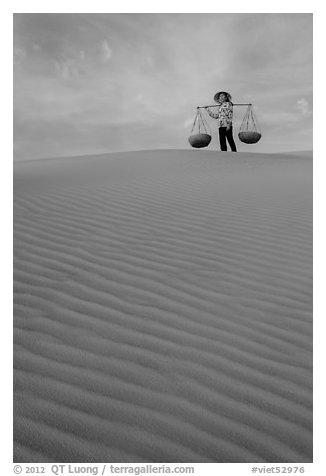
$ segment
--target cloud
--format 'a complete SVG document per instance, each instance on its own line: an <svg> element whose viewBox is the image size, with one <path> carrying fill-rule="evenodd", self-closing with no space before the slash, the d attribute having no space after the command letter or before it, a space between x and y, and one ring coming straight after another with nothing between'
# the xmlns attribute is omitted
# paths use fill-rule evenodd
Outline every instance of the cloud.
<svg viewBox="0 0 326 476"><path fill-rule="evenodd" d="M297 107L301 113L301 114L305 116L309 115L313 114L312 113L309 108L309 104L307 100L304 98L299 98L301 99L297 100Z"/></svg>
<svg viewBox="0 0 326 476"><path fill-rule="evenodd" d="M86 55L84 49L74 53L69 57L64 57L60 59L53 60L55 71L64 79L71 79L79 77L83 73L84 69L83 70L83 65Z"/></svg>
<svg viewBox="0 0 326 476"><path fill-rule="evenodd" d="M13 57L14 65L16 66L20 66L26 58L27 57L27 53L26 52L23 48L15 46L13 49Z"/></svg>
<svg viewBox="0 0 326 476"><path fill-rule="evenodd" d="M101 43L100 50L100 59L103 63L107 63L111 59L112 55L112 50L109 45L107 40L105 40Z"/></svg>
<svg viewBox="0 0 326 476"><path fill-rule="evenodd" d="M66 59L64 60L58 61L54 60L54 63L55 69L60 76L64 79L70 79L74 77L78 77L79 75L79 70L78 66L74 60L70 59Z"/></svg>
<svg viewBox="0 0 326 476"><path fill-rule="evenodd" d="M190 117L192 118L186 118L188 119L184 120L183 124L183 128L186 129L190 128L193 125L194 121L194 117Z"/></svg>

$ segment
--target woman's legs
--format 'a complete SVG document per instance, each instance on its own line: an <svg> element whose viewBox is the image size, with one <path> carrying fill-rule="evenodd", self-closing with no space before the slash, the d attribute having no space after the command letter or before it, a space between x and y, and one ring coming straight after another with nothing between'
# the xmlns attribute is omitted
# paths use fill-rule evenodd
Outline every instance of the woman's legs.
<svg viewBox="0 0 326 476"><path fill-rule="evenodd" d="M226 127L219 127L219 133L220 147L221 151L227 151L226 134Z"/></svg>
<svg viewBox="0 0 326 476"><path fill-rule="evenodd" d="M237 150L233 137L233 127L231 126L229 130L226 130L226 136L232 151L235 152L237 152Z"/></svg>
<svg viewBox="0 0 326 476"><path fill-rule="evenodd" d="M219 127L219 133L220 147L221 151L227 151L227 144L226 139L227 139L232 151L236 152L237 151L235 143L233 137L233 128L232 125L228 131L225 127Z"/></svg>

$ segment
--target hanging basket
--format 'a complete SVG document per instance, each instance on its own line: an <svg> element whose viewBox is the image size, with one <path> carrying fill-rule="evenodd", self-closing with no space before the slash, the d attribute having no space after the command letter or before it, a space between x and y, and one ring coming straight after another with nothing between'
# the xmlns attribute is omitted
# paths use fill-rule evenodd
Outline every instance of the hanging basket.
<svg viewBox="0 0 326 476"><path fill-rule="evenodd" d="M196 148L200 148L207 147L211 141L212 138L211 135L203 133L196 133L198 134L191 135L188 139L189 142L192 147Z"/></svg>
<svg viewBox="0 0 326 476"><path fill-rule="evenodd" d="M239 132L238 135L240 141L247 144L253 144L258 142L262 136L261 133L254 131L242 131L244 132Z"/></svg>
<svg viewBox="0 0 326 476"><path fill-rule="evenodd" d="M192 127L191 134L188 139L191 146L195 148L203 148L208 146L212 138L211 134L209 134L210 130L209 126L207 122L202 115L200 109L197 109L197 113Z"/></svg>
<svg viewBox="0 0 326 476"><path fill-rule="evenodd" d="M257 143L261 139L262 135L258 129L258 124L253 112L252 105L250 104L242 121L238 135L240 141L247 144L252 144Z"/></svg>

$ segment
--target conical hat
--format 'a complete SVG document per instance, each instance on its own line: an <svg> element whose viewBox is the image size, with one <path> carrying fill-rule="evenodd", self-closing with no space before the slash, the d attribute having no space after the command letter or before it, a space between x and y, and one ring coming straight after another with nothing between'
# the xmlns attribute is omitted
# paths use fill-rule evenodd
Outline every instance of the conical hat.
<svg viewBox="0 0 326 476"><path fill-rule="evenodd" d="M218 92L214 95L214 97L215 102L218 102L219 95L221 94L225 94L229 101L231 101L231 96L228 92L222 91Z"/></svg>

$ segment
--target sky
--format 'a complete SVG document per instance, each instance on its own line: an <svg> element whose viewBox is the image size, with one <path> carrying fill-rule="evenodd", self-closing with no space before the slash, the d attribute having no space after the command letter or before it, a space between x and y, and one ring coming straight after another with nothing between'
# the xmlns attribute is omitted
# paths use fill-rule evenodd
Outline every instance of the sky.
<svg viewBox="0 0 326 476"><path fill-rule="evenodd" d="M252 103L263 138L255 146L240 143L237 136L246 107L234 106L234 134L239 151L272 152L312 150L313 38L313 15L308 13L61 13L15 13L13 17L14 89L14 160L22 160L147 149L185 149L190 147L188 140L198 105L214 104L214 94L221 90L230 92L234 103ZM219 149L217 126L215 119L207 118L213 137L210 149Z"/></svg>

